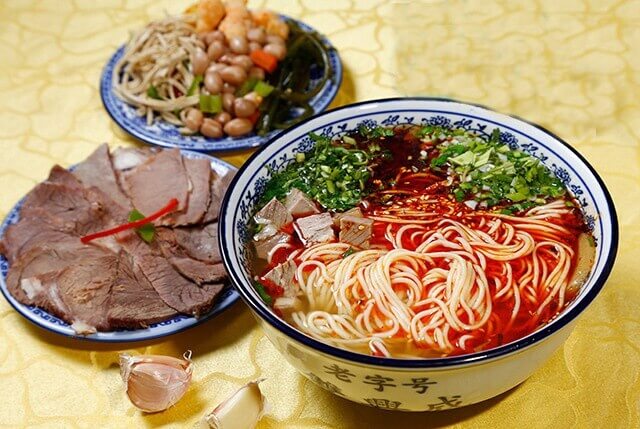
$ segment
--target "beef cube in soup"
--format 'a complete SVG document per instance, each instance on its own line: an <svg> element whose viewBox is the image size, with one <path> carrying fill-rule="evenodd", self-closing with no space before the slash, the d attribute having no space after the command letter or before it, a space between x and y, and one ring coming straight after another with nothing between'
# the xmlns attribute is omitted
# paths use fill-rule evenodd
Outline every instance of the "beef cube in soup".
<svg viewBox="0 0 640 429"><path fill-rule="evenodd" d="M373 220L368 218L352 216L343 216L340 220L339 242L346 243L359 248L369 248L369 243L372 233Z"/></svg>
<svg viewBox="0 0 640 429"><path fill-rule="evenodd" d="M296 230L301 240L305 245L315 243L319 243L331 241L335 239L335 235L332 228L333 222L330 213L323 213L321 214L313 215L297 219L294 224Z"/></svg>
<svg viewBox="0 0 640 429"><path fill-rule="evenodd" d="M271 236L253 241L254 247L256 252L256 256L261 259L267 259L270 250L278 244L284 243L288 243L292 237L290 235L282 232L278 232Z"/></svg>
<svg viewBox="0 0 640 429"><path fill-rule="evenodd" d="M257 241L265 240L274 235L278 232L278 229L274 224L270 223L265 225L254 235L254 240Z"/></svg>
<svg viewBox="0 0 640 429"><path fill-rule="evenodd" d="M287 224L292 222L293 218L284 205L274 197L254 216L255 223L264 225L273 224L278 229Z"/></svg>
<svg viewBox="0 0 640 429"><path fill-rule="evenodd" d="M344 217L346 216L363 217L362 211L359 207L355 207L353 208L348 210L348 211L340 213L335 213L333 217L333 222L335 226L339 228L340 226L340 220Z"/></svg>
<svg viewBox="0 0 640 429"><path fill-rule="evenodd" d="M300 299L296 297L289 297L283 296L275 299L273 304L273 308L283 313L290 313L294 311L302 310L302 303Z"/></svg>
<svg viewBox="0 0 640 429"><path fill-rule="evenodd" d="M298 291L297 283L294 281L297 268L296 263L291 259L276 266L263 276L263 279L268 281L280 287L284 290L283 297L292 298L296 296Z"/></svg>
<svg viewBox="0 0 640 429"><path fill-rule="evenodd" d="M288 194L285 201L285 205L290 214L295 217L298 217L320 213L313 200L303 192L296 188L292 188Z"/></svg>

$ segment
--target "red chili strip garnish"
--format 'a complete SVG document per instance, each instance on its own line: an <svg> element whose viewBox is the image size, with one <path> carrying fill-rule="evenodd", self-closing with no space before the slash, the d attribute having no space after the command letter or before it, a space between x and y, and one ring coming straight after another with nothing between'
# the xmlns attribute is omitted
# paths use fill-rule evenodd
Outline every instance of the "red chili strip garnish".
<svg viewBox="0 0 640 429"><path fill-rule="evenodd" d="M81 243L86 244L95 239L110 236L126 230L140 227L153 221L175 210L178 206L178 200L173 197L166 206L154 213L142 219L124 224L118 226L110 229L91 234L81 237Z"/></svg>

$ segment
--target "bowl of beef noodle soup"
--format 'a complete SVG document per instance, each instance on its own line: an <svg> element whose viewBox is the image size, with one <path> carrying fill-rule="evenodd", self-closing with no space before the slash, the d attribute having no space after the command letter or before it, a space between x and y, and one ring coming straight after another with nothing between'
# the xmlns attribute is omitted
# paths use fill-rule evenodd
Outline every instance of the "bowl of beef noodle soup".
<svg viewBox="0 0 640 429"><path fill-rule="evenodd" d="M318 385L342 397L380 408L415 411L451 409L488 399L522 382L565 341L579 316L604 285L616 256L618 228L615 210L607 189L593 168L571 146L539 126L478 106L443 99L405 98L372 101L351 105L313 117L272 140L242 167L227 192L221 214L219 237L225 265L237 290L262 325L269 339L290 363Z"/></svg>

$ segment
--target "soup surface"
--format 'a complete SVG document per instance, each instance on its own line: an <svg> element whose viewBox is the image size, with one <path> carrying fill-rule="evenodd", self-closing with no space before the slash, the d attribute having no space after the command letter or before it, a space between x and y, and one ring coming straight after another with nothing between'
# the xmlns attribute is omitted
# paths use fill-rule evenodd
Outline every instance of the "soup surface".
<svg viewBox="0 0 640 429"><path fill-rule="evenodd" d="M253 220L252 267L256 289L273 310L300 331L329 344L365 354L403 358L429 358L465 354L496 347L527 335L553 319L573 300L589 274L596 249L578 204L559 180L534 157L501 143L499 129L488 137L476 136L464 130L412 126L391 128L360 128L355 132L333 140L311 134L317 145L308 153L298 153L294 161L270 179Z"/></svg>

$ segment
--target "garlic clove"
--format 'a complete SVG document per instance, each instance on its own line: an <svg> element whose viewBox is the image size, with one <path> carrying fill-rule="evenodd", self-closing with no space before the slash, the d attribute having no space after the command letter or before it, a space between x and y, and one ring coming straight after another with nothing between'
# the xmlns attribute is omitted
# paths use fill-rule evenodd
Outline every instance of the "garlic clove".
<svg viewBox="0 0 640 429"><path fill-rule="evenodd" d="M251 382L242 387L231 396L216 407L212 412L205 416L204 420L208 423L209 427L215 429L253 429L266 411L267 407L265 399L259 387L261 379L254 382Z"/></svg>
<svg viewBox="0 0 640 429"><path fill-rule="evenodd" d="M132 356L125 353L120 355L121 375L126 385L126 393L133 405L145 412L153 413L165 410L179 401L187 390L191 381L192 371L191 351L186 352L183 359L159 355L150 355Z"/></svg>

